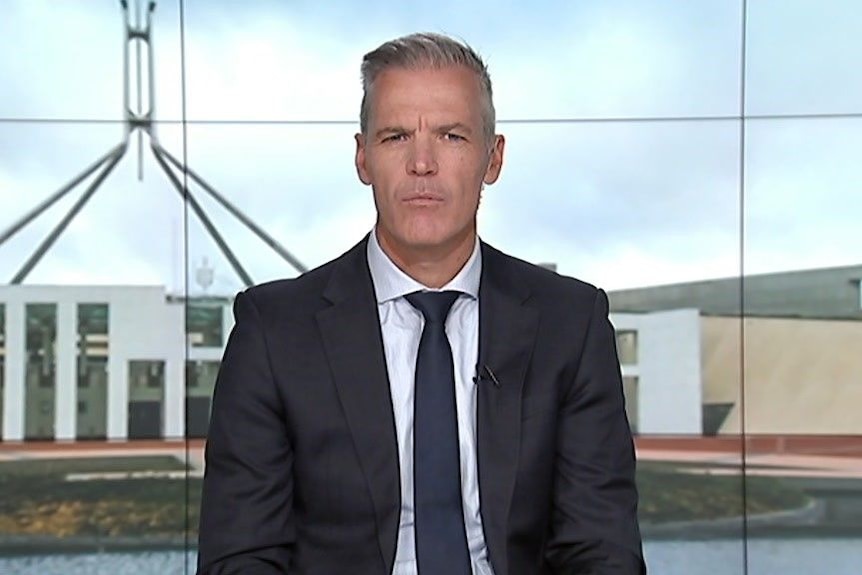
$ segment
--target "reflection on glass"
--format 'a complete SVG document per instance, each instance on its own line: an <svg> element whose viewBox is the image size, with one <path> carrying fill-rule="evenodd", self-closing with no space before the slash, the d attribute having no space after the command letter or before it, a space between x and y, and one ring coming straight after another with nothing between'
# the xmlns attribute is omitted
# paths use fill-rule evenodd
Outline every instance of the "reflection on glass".
<svg viewBox="0 0 862 575"><path fill-rule="evenodd" d="M26 304L26 380L25 439L53 439L55 430L54 422L56 387L56 347L57 325L57 304Z"/></svg>

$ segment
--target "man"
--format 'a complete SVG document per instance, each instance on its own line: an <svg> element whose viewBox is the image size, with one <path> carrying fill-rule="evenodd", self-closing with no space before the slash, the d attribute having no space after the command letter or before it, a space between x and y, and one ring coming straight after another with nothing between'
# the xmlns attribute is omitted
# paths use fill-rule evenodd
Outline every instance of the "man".
<svg viewBox="0 0 862 575"><path fill-rule="evenodd" d="M596 288L509 257L477 240L476 216L483 186L496 182L503 162L504 138L495 132L491 85L485 65L469 47L442 35L416 34L388 42L365 56L362 68L364 92L355 161L360 180L373 188L378 220L370 235L341 257L298 278L258 286L236 296L236 325L226 349L215 392L200 524L199 574L416 574L427 575L644 574L636 512L635 465L606 295Z"/></svg>

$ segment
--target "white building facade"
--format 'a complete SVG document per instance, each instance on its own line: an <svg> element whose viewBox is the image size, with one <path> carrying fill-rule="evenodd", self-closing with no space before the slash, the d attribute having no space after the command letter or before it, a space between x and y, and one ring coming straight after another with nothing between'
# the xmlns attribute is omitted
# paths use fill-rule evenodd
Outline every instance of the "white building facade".
<svg viewBox="0 0 862 575"><path fill-rule="evenodd" d="M159 286L27 286L0 286L0 395L3 441L108 439L112 440L201 437L205 434L214 382L222 352L233 323L230 300L215 298L184 299L171 297ZM629 419L637 434L702 434L702 391L700 318L697 310L675 310L642 314L612 314L625 389Z"/></svg>
<svg viewBox="0 0 862 575"><path fill-rule="evenodd" d="M28 286L0 286L0 305L3 309L2 382L2 440L7 441L30 439L71 440L85 438L126 439L135 435L135 416L144 416L142 437L182 438L185 434L185 401L187 372L197 364L212 365L220 360L225 340L222 336L215 346L196 345L194 332L187 338L185 301L169 298L163 288L126 286ZM84 314L95 309L104 313L104 333L82 333ZM228 303L216 303L208 307L218 313L221 334L227 334L232 325ZM90 410L100 414L92 431L78 425L88 418ZM92 392L90 388L103 384L103 390ZM87 395L91 402L81 401Z"/></svg>

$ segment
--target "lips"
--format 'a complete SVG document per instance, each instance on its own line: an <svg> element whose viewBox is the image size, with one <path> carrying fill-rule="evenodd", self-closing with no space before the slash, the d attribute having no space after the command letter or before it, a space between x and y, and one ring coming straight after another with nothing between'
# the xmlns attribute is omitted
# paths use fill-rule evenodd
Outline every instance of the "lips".
<svg viewBox="0 0 862 575"><path fill-rule="evenodd" d="M442 203L444 199L442 195L426 192L418 193L407 195L402 201L407 204L421 206L428 206Z"/></svg>

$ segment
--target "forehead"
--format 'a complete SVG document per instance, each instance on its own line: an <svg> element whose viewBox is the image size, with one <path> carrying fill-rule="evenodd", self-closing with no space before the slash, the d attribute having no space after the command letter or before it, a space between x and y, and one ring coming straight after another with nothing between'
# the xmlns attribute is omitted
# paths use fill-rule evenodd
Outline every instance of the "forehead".
<svg viewBox="0 0 862 575"><path fill-rule="evenodd" d="M457 120L463 122L481 122L480 110L482 94L479 80L474 72L462 65L440 68L420 68L416 69L396 67L383 70L375 80L370 95L373 122L389 121L401 118L407 120L418 115L433 119Z"/></svg>

